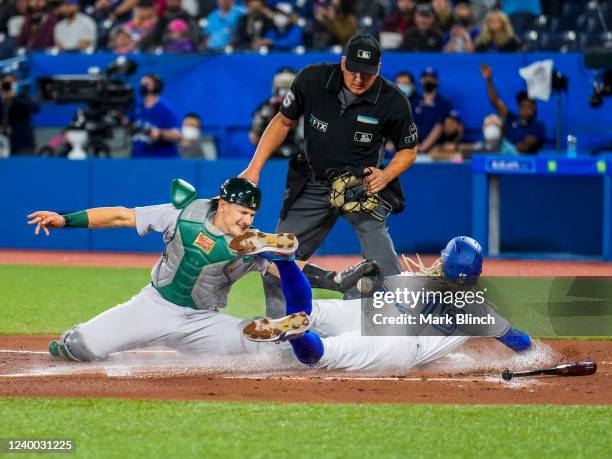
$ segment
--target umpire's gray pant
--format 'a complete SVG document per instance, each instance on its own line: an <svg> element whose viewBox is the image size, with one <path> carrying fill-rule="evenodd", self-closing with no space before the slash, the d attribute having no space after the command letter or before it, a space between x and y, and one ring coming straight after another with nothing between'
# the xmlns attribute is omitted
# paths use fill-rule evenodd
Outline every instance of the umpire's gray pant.
<svg viewBox="0 0 612 459"><path fill-rule="evenodd" d="M302 193L291 206L284 220L279 220L276 232L292 232L297 236L299 243L297 258L301 260L306 260L310 258L336 223L339 215L329 206L329 191L326 185L321 182L312 180L307 183ZM367 259L374 260L382 267L386 276L397 275L402 271L391 239L388 233L387 222L377 220L367 213L352 213L342 215L352 226L356 233L360 242L362 256ZM266 313L268 317L278 318L285 315L285 303L278 278L271 275L264 275L264 289L266 297Z"/></svg>

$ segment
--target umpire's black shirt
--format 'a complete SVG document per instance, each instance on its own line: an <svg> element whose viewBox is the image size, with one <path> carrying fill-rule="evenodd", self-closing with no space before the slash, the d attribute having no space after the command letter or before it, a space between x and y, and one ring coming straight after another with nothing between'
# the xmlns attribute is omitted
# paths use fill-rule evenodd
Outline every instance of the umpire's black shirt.
<svg viewBox="0 0 612 459"><path fill-rule="evenodd" d="M323 63L306 67L298 75L280 108L281 114L294 121L304 114L305 151L310 165L317 178L327 179L326 171L330 168L339 169L351 166L361 169L366 166L378 167L381 161L380 152L386 138L392 140L397 150L417 147L417 131L409 101L397 86L379 75L371 88L347 106L342 103L343 77L340 64Z"/></svg>

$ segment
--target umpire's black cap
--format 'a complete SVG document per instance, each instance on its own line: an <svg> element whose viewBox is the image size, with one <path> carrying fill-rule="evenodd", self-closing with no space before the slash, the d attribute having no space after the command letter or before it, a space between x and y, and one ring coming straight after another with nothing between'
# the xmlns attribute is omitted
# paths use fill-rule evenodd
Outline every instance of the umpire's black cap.
<svg viewBox="0 0 612 459"><path fill-rule="evenodd" d="M365 73L375 75L378 71L378 67L380 62L381 54L380 46L377 40L372 35L366 34L356 34L348 41L346 52L346 67L349 71L354 72Z"/></svg>

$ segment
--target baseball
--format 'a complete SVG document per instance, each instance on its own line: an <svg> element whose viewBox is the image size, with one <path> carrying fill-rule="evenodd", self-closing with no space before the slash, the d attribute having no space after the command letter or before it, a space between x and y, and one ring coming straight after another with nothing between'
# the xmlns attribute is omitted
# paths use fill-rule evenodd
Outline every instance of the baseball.
<svg viewBox="0 0 612 459"><path fill-rule="evenodd" d="M362 294L366 294L370 293L373 289L374 285L374 282L371 277L364 277L360 279L359 279L357 283L357 290Z"/></svg>

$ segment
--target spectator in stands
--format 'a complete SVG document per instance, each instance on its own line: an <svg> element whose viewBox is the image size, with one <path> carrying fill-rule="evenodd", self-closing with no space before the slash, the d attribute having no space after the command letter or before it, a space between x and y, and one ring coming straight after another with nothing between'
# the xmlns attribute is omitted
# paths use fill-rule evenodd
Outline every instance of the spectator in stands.
<svg viewBox="0 0 612 459"><path fill-rule="evenodd" d="M296 77L296 72L292 69L284 68L279 70L273 79L272 86L272 93L271 97L261 103L256 109L252 117L252 125L249 134L249 139L255 147L259 142L263 133L270 122L277 114L284 99L291 87ZM299 134L300 129L299 125L304 123L300 121L292 126L287 136L281 145L274 153L272 158L287 158L292 157L303 151L302 144L304 136Z"/></svg>
<svg viewBox="0 0 612 459"><path fill-rule="evenodd" d="M239 19L236 30L236 33L232 42L236 48L243 49L256 49L266 43L262 41L267 33L275 27L273 22L274 14L266 5L265 0L246 0L245 5L247 8L247 13Z"/></svg>
<svg viewBox="0 0 612 459"><path fill-rule="evenodd" d="M483 139L479 142L469 145L465 145L461 148L465 151L469 149L470 151L475 152L495 153L515 155L517 151L516 147L504 137L503 122L501 118L493 113L484 118L482 128Z"/></svg>
<svg viewBox="0 0 612 459"><path fill-rule="evenodd" d="M437 18L437 24L439 29L444 33L449 31L454 23L453 14L453 8L449 0L432 0L432 7L435 14Z"/></svg>
<svg viewBox="0 0 612 459"><path fill-rule="evenodd" d="M160 96L163 89L163 82L160 77L154 74L147 74L140 79L140 99L128 117L137 131L132 140L132 158L158 158L179 157L177 145L182 139L176 117L170 107Z"/></svg>
<svg viewBox="0 0 612 459"><path fill-rule="evenodd" d="M77 0L66 0L57 11L63 19L58 22L54 29L54 38L55 44L60 50L65 51L83 50L96 44L97 32L96 24L92 18L79 12L80 7Z"/></svg>
<svg viewBox="0 0 612 459"><path fill-rule="evenodd" d="M485 22L478 36L475 41L475 48L477 52L489 51L506 52L514 52L520 49L521 43L515 35L511 24L506 14L498 10L492 10L486 15Z"/></svg>
<svg viewBox="0 0 612 459"><path fill-rule="evenodd" d="M0 33L3 33L13 40L17 38L20 32L28 10L28 0L17 0L13 1L4 1L0 7Z"/></svg>
<svg viewBox="0 0 612 459"><path fill-rule="evenodd" d="M28 51L37 50L41 50L53 47L54 43L53 31L58 20L57 16L52 12L47 12L47 4L46 0L29 0L27 14L22 26L21 31L15 43L16 48L25 47Z"/></svg>
<svg viewBox="0 0 612 459"><path fill-rule="evenodd" d="M142 40L140 45L143 50L153 50L163 45L165 37L168 33L168 27L171 22L176 19L184 20L188 27L187 35L192 46L195 49L199 43L200 31L195 19L186 10L181 7L181 0L167 0L166 8L163 14L157 22L152 32Z"/></svg>
<svg viewBox="0 0 612 459"><path fill-rule="evenodd" d="M104 16L114 21L120 22L124 21L134 14L134 10L138 7L140 0L97 0L95 6L98 11L105 11ZM151 0L153 4L153 8L156 18L162 15L166 7L166 0ZM93 15L97 17L99 15L95 14Z"/></svg>
<svg viewBox="0 0 612 459"><path fill-rule="evenodd" d="M234 0L217 0L217 8L210 13L206 18L206 25L203 30L207 40L207 47L210 49L221 49L229 45L236 31L238 23L241 18L244 14L244 10L241 6L236 6Z"/></svg>
<svg viewBox="0 0 612 459"><path fill-rule="evenodd" d="M186 53L194 51L194 44L189 36L189 25L185 20L176 18L170 22L167 27L167 33L164 39L164 51L169 52L179 52Z"/></svg>
<svg viewBox="0 0 612 459"><path fill-rule="evenodd" d="M458 112L452 109L446 116L443 123L442 133L436 144L430 149L429 153L432 158L438 160L448 160L459 159L461 158L460 145L463 138L464 126L461 118Z"/></svg>
<svg viewBox="0 0 612 459"><path fill-rule="evenodd" d="M288 3L283 3L278 5L273 14L273 25L259 42L254 44L256 47L265 46L279 50L288 50L303 45L303 35L302 30L295 22L292 13L292 6Z"/></svg>
<svg viewBox="0 0 612 459"><path fill-rule="evenodd" d="M443 123L447 114L452 110L452 105L446 98L438 93L439 78L435 69L428 67L420 74L420 82L423 92L419 99L417 104L413 108L414 119L417 126L420 142L418 146L419 152L428 152L430 148L436 144L442 135L443 127Z"/></svg>
<svg viewBox="0 0 612 459"><path fill-rule="evenodd" d="M314 16L316 22L314 34L315 34L315 48L322 48L327 46L338 45L345 47L349 40L357 31L357 18L353 12L353 7L352 0L330 0L327 5L319 4L315 5Z"/></svg>
<svg viewBox="0 0 612 459"><path fill-rule="evenodd" d="M0 134L4 135L9 138L11 154L12 156L27 155L35 155L35 150L32 122L32 117L39 109L38 105L30 98L28 94L21 92L16 77L10 74L5 74L0 81L0 116L1 114Z"/></svg>
<svg viewBox="0 0 612 459"><path fill-rule="evenodd" d="M443 52L474 52L474 41L479 33L479 29L473 26L473 22L471 12L470 5L464 2L456 4L454 11L454 24L450 31L445 34L443 40Z"/></svg>
<svg viewBox="0 0 612 459"><path fill-rule="evenodd" d="M410 51L440 51L442 48L442 34L437 27L435 15L430 4L420 4L416 7L415 18L415 27L407 32L404 38L403 49Z"/></svg>
<svg viewBox="0 0 612 459"><path fill-rule="evenodd" d="M109 47L114 53L119 54L124 54L131 53L137 51L137 47L135 42L129 32L121 26L116 26L110 33Z"/></svg>
<svg viewBox="0 0 612 459"><path fill-rule="evenodd" d="M414 18L416 6L416 2L413 0L396 0L396 8L386 19L382 31L389 32L399 33L403 35L414 26Z"/></svg>
<svg viewBox="0 0 612 459"><path fill-rule="evenodd" d="M492 80L492 69L486 64L481 64L480 69L482 76L486 82L489 101L495 109L500 118L502 119L506 138L513 144L520 153L536 153L541 147L545 139L545 128L543 124L536 119L537 113L537 109L535 101L529 98L524 90L519 92L516 97L519 108L518 115L510 111L504 102L498 95Z"/></svg>
<svg viewBox="0 0 612 459"><path fill-rule="evenodd" d="M182 139L179 146L180 157L184 159L201 159L204 157L204 153L202 145L202 121L199 115L195 113L188 113L183 120L181 130Z"/></svg>
<svg viewBox="0 0 612 459"><path fill-rule="evenodd" d="M135 8L134 9L132 19L123 25L123 28L131 35L133 40L136 42L138 47L140 47L140 43L147 35L153 31L157 21L157 16L155 10L155 4L150 0L139 0Z"/></svg>
<svg viewBox="0 0 612 459"><path fill-rule="evenodd" d="M416 83L414 77L412 73L406 70L402 70L395 75L394 80L395 84L397 84L399 88L408 98L413 108L418 104L419 95L416 89Z"/></svg>

